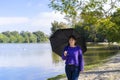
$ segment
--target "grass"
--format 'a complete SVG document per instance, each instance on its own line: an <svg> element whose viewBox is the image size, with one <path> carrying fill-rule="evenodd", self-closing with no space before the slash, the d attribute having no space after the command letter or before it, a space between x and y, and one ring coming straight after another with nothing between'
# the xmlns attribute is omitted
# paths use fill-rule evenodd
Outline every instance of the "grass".
<svg viewBox="0 0 120 80"><path fill-rule="evenodd" d="M60 74L62 75L58 75L54 77L47 79L50 80L58 80L62 78L65 78L67 76L64 74Z"/></svg>
<svg viewBox="0 0 120 80"><path fill-rule="evenodd" d="M85 68L86 72L88 70L94 69L93 68L101 66L108 61L110 60L106 59L104 60L102 60L97 63L95 63L91 65L86 65Z"/></svg>

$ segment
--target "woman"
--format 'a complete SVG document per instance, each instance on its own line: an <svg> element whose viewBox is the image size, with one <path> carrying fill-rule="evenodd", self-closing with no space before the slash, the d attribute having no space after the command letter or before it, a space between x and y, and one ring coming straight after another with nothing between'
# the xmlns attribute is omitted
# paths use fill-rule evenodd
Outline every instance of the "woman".
<svg viewBox="0 0 120 80"><path fill-rule="evenodd" d="M62 55L62 59L67 61L64 63L66 64L65 69L66 75L68 79L69 80L78 80L79 74L81 72L84 70L84 62L82 54L82 51L80 47L76 45L76 38L72 35L71 35L68 40L68 44L69 42L68 46L65 47Z"/></svg>

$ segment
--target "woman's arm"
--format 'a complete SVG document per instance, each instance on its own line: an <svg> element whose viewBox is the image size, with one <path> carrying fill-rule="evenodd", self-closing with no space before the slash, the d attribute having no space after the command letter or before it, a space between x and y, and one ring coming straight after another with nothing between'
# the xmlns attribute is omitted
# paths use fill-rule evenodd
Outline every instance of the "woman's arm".
<svg viewBox="0 0 120 80"><path fill-rule="evenodd" d="M66 60L67 56L66 58L67 54L67 50L68 46L66 46L63 51L62 55L62 59L65 60Z"/></svg>
<svg viewBox="0 0 120 80"><path fill-rule="evenodd" d="M80 71L84 71L84 60L83 56L82 51L83 50L79 49L79 58L78 56L79 60L79 63Z"/></svg>

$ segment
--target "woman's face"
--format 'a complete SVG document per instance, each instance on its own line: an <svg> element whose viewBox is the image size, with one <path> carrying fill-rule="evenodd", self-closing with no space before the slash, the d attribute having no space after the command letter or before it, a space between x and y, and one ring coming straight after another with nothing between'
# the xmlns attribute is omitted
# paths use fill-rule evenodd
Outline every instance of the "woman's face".
<svg viewBox="0 0 120 80"><path fill-rule="evenodd" d="M69 40L69 44L71 45L75 45L76 42L75 39L71 38Z"/></svg>

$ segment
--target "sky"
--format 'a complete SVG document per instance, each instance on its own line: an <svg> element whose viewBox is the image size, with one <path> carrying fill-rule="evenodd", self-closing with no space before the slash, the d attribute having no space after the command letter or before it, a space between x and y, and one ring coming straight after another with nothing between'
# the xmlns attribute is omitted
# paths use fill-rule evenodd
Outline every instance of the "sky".
<svg viewBox="0 0 120 80"><path fill-rule="evenodd" d="M51 22L55 22L53 21L55 20L59 22L65 22L64 15L63 15L58 12L56 12L50 8L49 9L48 3L49 5L49 0L0 0L0 32L9 31L31 31L29 32L39 31L39 30L49 35L51 32L50 27L51 29Z"/></svg>

